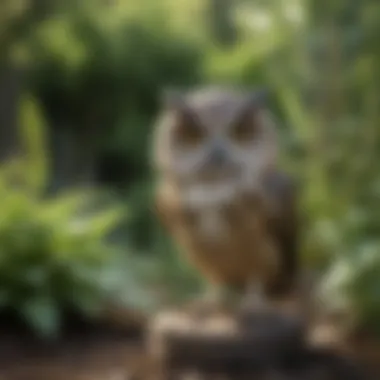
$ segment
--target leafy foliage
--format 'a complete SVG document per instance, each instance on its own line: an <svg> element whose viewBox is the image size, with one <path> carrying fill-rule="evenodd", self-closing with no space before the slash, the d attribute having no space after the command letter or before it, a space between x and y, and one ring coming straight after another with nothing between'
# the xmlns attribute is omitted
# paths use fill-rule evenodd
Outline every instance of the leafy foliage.
<svg viewBox="0 0 380 380"><path fill-rule="evenodd" d="M136 297L136 279L125 254L121 254L120 249L107 242L107 237L124 216L122 208L114 207L99 208L99 198L95 191L68 191L53 197L44 197L45 163L43 154L42 129L32 102L27 98L22 104L22 109L25 114L26 127L27 153L24 157L4 165L0 171L0 197L1 201L0 236L0 310L14 310L16 314L23 317L39 333L50 336L58 333L62 315L68 308L89 316L95 316L97 312L101 311L106 301L128 302L140 306L144 305Z"/></svg>
<svg viewBox="0 0 380 380"><path fill-rule="evenodd" d="M112 184L121 196L131 217L118 231L127 248L137 253L124 259L135 268L137 255L142 257L150 282L172 289L172 293L187 294L202 285L200 280L188 267L177 260L174 247L163 238L150 208L153 182L148 163L149 139L153 119L158 107L161 88L170 85L186 87L201 83L229 83L246 86L266 86L272 91L270 106L275 112L284 143L284 166L296 176L300 183L302 222L302 253L305 265L321 272L321 290L329 307L349 307L358 322L369 324L374 330L380 318L378 260L380 214L377 207L379 196L379 177L376 166L380 151L378 122L380 97L379 2L375 0L356 1L336 0L280 0L223 2L211 24L211 13L216 0L178 1L174 0L108 1L56 2L47 18L32 18L34 30L18 40L18 48L27 59L28 87L39 102L52 137L69 132L70 152L62 156L53 148L54 160L64 162L73 156L74 145L81 152L91 148L94 164L101 173L100 183ZM29 229L41 228L42 247L54 234L49 230L55 226L58 236L76 219L76 206L56 219L47 211L64 204L63 199L45 200L40 193L49 177L41 149L35 141L33 151L21 165L37 165L21 171L30 192L11 192L23 214ZM102 229L89 221L88 236L94 233L100 245ZM133 280L128 286L141 301L140 287ZM22 135L31 139L37 131L26 128ZM73 244L79 250L78 259L89 247ZM86 160L79 154L74 167ZM14 11L10 7L3 17L12 16ZM71 231L62 241L74 239ZM28 310L42 310L40 305ZM61 12L51 12L56 6ZM13 203L4 203L5 209ZM40 215L33 220L32 213Z"/></svg>

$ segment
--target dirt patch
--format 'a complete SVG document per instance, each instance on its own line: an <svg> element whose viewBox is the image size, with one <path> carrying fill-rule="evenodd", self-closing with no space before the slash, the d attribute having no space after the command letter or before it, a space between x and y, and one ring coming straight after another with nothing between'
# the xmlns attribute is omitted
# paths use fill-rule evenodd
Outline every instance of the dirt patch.
<svg viewBox="0 0 380 380"><path fill-rule="evenodd" d="M118 323L102 320L90 322L72 313L67 313L61 337L53 341L45 341L38 338L32 333L22 321L9 314L0 316L0 379L8 380L80 380L84 379L103 380L109 379L124 380L140 366L144 356L143 343L143 323L118 324ZM125 321L129 318L126 314Z"/></svg>

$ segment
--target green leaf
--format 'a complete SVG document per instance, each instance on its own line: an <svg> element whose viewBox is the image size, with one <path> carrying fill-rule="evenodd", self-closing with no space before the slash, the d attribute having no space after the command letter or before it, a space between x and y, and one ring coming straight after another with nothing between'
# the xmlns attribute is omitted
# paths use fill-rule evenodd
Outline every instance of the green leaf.
<svg viewBox="0 0 380 380"><path fill-rule="evenodd" d="M80 211L80 210L89 200L90 195L86 193L82 192L75 191L71 191L64 194L58 196L53 199L48 199L42 204L41 215L47 222L58 223L62 222L63 223L68 220L69 220Z"/></svg>
<svg viewBox="0 0 380 380"><path fill-rule="evenodd" d="M56 338L60 331L60 313L59 306L57 303L57 301L50 297L39 296L40 297L27 300L22 306L22 310L21 311L26 319L39 335L45 338Z"/></svg>
<svg viewBox="0 0 380 380"><path fill-rule="evenodd" d="M45 141L45 128L42 116L35 102L35 100L29 97L23 97L21 100L20 111L20 115L21 134L26 152L26 158L24 162L25 167L24 172L24 176L27 182L26 184L34 194L39 195L41 194L47 184L47 162L45 154L46 150Z"/></svg>
<svg viewBox="0 0 380 380"><path fill-rule="evenodd" d="M107 235L110 231L116 227L117 225L125 216L124 210L118 209L112 209L100 212L96 215L92 216L89 222L89 227L94 237L100 238Z"/></svg>

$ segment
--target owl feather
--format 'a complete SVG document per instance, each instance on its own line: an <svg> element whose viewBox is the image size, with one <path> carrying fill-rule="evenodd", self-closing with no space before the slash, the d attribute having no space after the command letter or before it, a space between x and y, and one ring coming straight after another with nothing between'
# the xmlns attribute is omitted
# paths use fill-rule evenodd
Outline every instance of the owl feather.
<svg viewBox="0 0 380 380"><path fill-rule="evenodd" d="M166 102L155 129L153 162L158 174L158 182L156 196L156 210L159 218L182 252L210 282L243 288L252 280L257 280L264 284L268 295L280 295L290 290L296 277L298 268L297 243L297 220L296 193L291 179L279 169L277 156L278 144L275 126L260 94L221 88L206 88L191 93L172 96Z"/></svg>

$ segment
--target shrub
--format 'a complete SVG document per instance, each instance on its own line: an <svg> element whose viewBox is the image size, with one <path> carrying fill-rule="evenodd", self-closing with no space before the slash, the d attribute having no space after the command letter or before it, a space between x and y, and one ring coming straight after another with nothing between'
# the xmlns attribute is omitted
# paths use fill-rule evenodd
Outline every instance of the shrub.
<svg viewBox="0 0 380 380"><path fill-rule="evenodd" d="M0 179L1 214L0 225L0 304L2 309L10 309L26 318L27 322L44 334L56 332L59 326L60 312L67 307L72 307L87 314L96 310L101 304L104 291L100 276L114 253L103 241L104 237L114 225L116 219L120 216L116 210L108 210L97 215L77 215L87 197L81 194L64 195L51 199L41 199L32 196L25 188L15 187L3 170Z"/></svg>
<svg viewBox="0 0 380 380"><path fill-rule="evenodd" d="M45 336L52 336L58 334L63 314L67 309L76 311L88 317L93 317L101 310L106 301L124 302L140 306L149 299L147 295L142 296L136 275L137 263L132 266L128 255L107 240L109 234L123 217L123 209L115 206L99 207L100 192L95 190L68 191L51 197L45 196L46 174L47 167L44 153L42 125L34 103L28 99L21 106L21 117L25 147L25 155L5 164L0 170L0 310L10 311L23 318L36 332Z"/></svg>

